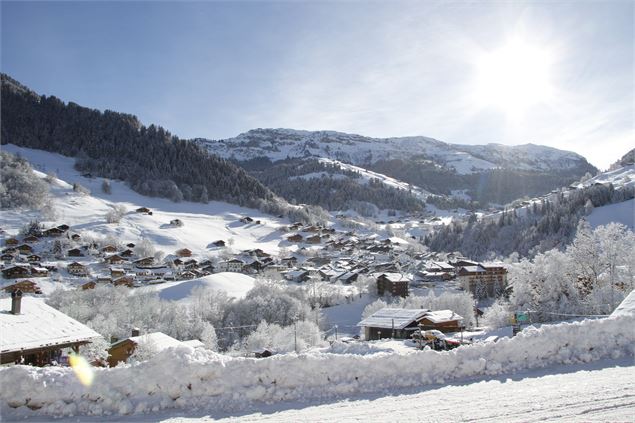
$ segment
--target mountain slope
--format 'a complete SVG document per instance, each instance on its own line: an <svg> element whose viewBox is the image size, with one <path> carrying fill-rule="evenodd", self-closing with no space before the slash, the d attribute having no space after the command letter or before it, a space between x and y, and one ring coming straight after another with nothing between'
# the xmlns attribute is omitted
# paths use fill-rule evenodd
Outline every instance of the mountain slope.
<svg viewBox="0 0 635 423"><path fill-rule="evenodd" d="M257 161L262 169L266 164L270 173L275 173L277 165L287 160L307 161L321 159L329 159L356 166L390 177L421 192L450 196L455 190L481 203L505 203L520 197L539 195L577 180L587 172L595 173L596 169L582 157L574 153L538 145L506 146L498 144L490 144L482 146L455 145L424 137L373 138L330 131L303 131L287 129L255 129L230 139L214 141L201 139L195 140L213 153L234 161L250 170L249 166ZM258 178L280 194L279 188L274 188L265 180ZM314 203L321 204L317 197Z"/></svg>
<svg viewBox="0 0 635 423"><path fill-rule="evenodd" d="M142 125L135 116L109 111L102 112L80 106L74 103L65 103L55 97L39 96L7 75L2 74L1 143L39 149L79 158L77 165L82 172L125 181L135 190L146 195L166 197L175 201L188 200L204 202L216 200L254 207L274 199L274 194L240 168L225 160L209 154L194 143L179 139L160 127Z"/></svg>

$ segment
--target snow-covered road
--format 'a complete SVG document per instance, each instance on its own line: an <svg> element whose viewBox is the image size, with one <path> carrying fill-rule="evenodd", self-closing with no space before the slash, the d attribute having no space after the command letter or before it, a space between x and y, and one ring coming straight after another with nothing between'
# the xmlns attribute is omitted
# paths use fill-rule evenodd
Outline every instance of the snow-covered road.
<svg viewBox="0 0 635 423"><path fill-rule="evenodd" d="M635 364L632 358L615 361L607 360L584 365L560 366L488 379L480 379L427 388L419 391L413 390L359 397L330 403L285 403L266 406L257 410L230 416L200 414L188 417L169 417L161 421L173 423L190 423L196 421L235 421L298 422L335 421L339 422L376 421L410 422L425 421L535 422L540 421L594 421L635 422Z"/></svg>

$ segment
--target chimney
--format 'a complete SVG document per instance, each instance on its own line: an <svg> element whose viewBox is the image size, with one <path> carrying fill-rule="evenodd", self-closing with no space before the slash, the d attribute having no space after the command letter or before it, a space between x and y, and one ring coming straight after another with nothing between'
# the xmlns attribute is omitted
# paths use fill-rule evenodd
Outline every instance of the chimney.
<svg viewBox="0 0 635 423"><path fill-rule="evenodd" d="M131 335L132 337L136 337L140 336L140 329L135 327L135 328L132 329Z"/></svg>
<svg viewBox="0 0 635 423"><path fill-rule="evenodd" d="M21 310L21 307L22 291L19 289L15 290L11 293L12 304L11 307L11 313L15 315L20 314Z"/></svg>

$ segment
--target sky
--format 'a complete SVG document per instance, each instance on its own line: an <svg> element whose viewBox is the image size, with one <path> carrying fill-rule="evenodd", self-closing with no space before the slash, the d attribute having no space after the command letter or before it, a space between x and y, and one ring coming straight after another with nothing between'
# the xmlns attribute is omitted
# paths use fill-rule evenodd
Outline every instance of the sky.
<svg viewBox="0 0 635 423"><path fill-rule="evenodd" d="M229 138L253 128L285 128L340 131L378 137L422 135L458 144L542 144L579 153L603 170L635 145L634 40L634 2L630 1L442 1L359 1L213 2L209 1L1 2L1 69L36 92L102 110L108 109L137 115L144 124L159 124L182 138Z"/></svg>

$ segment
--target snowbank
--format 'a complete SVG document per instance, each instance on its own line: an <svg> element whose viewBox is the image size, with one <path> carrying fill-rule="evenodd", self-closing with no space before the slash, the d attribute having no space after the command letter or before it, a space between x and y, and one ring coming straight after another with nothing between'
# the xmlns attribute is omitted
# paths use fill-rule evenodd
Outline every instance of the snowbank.
<svg viewBox="0 0 635 423"><path fill-rule="evenodd" d="M383 353L365 355L316 353L278 355L266 359L230 358L206 351L185 347L163 351L148 362L109 369L97 369L93 386L83 387L68 368L39 368L16 366L0 370L0 409L4 417L11 419L25 416L120 415L152 413L167 409L237 410L257 404L287 400L320 399L349 396L354 394L441 383L457 379L506 373L561 364L588 362L605 358L631 357L635 354L634 316L619 317L529 328L513 338L505 338L497 342L474 345L446 352L416 351L407 354Z"/></svg>
<svg viewBox="0 0 635 423"><path fill-rule="evenodd" d="M230 297L234 297L239 299L244 297L248 291L254 287L255 279L247 275L237 273L223 272L195 279L163 284L153 286L159 293L160 298L166 300L188 300L194 288L202 287L225 291Z"/></svg>

